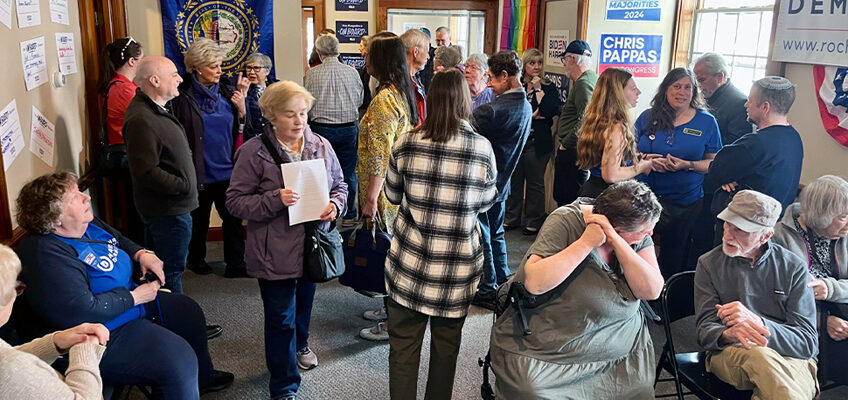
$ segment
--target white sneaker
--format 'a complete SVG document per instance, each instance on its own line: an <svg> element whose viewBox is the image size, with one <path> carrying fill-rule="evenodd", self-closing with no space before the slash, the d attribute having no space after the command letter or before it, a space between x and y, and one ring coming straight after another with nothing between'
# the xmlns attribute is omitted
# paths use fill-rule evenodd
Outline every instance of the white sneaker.
<svg viewBox="0 0 848 400"><path fill-rule="evenodd" d="M377 322L381 322L387 320L387 313L385 307L380 308L382 309L375 310L371 310L365 311L362 315L364 319Z"/></svg>
<svg viewBox="0 0 848 400"><path fill-rule="evenodd" d="M297 364L299 368L305 370L309 370L318 366L318 362L317 357L313 351L312 353L311 348L307 347L302 350L297 351Z"/></svg>
<svg viewBox="0 0 848 400"><path fill-rule="evenodd" d="M360 332L360 337L367 340L374 341L385 341L389 340L389 334L388 334L386 322L381 322L374 327L362 329Z"/></svg>

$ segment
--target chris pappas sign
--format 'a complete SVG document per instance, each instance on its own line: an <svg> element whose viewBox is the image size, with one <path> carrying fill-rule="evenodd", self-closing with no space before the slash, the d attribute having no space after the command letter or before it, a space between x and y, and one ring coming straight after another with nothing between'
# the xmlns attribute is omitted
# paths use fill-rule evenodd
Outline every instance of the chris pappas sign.
<svg viewBox="0 0 848 400"><path fill-rule="evenodd" d="M625 69L632 73L634 77L659 77L662 42L662 35L624 34L602 34L599 64L599 73L608 68L615 67Z"/></svg>

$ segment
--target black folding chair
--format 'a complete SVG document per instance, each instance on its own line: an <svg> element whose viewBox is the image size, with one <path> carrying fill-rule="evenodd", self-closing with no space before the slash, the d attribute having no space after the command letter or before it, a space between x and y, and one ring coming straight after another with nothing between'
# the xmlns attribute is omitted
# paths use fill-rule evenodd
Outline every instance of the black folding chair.
<svg viewBox="0 0 848 400"><path fill-rule="evenodd" d="M693 394L700 399L719 400L751 399L752 391L741 391L722 381L712 374L706 371L705 362L705 354L701 352L679 353L675 351L674 342L671 327L672 323L681 319L695 314L694 303L694 271L686 271L675 274L667 280L660 299L661 303L666 340L656 371L655 386L658 381L674 381L677 393L657 396L658 398L673 397L683 400L685 394ZM671 374L672 378L659 380L659 375L664 370ZM684 392L683 385L690 391ZM692 329L686 331L695 332L694 325Z"/></svg>

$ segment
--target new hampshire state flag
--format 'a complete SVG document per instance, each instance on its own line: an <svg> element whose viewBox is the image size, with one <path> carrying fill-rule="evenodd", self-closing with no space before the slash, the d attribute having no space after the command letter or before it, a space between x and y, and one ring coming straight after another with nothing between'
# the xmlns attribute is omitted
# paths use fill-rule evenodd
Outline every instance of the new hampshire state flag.
<svg viewBox="0 0 848 400"><path fill-rule="evenodd" d="M215 40L226 52L222 65L224 75L230 77L235 76L242 67L247 56L255 52L261 52L273 59L273 0L161 0L165 56L173 60L182 75L185 71L184 59L183 55L187 48L199 37L205 37ZM269 75L273 78L275 74L273 67Z"/></svg>

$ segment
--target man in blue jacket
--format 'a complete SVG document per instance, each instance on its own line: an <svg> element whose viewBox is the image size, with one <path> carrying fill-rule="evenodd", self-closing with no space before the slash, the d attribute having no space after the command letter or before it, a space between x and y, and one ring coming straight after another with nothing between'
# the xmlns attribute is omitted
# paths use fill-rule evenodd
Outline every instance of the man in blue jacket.
<svg viewBox="0 0 848 400"><path fill-rule="evenodd" d="M507 264L507 256L503 225L505 201L509 193L509 180L515 168L529 134L531 122L532 110L520 81L523 60L513 51L500 51L488 59L489 75L488 85L497 96L491 103L478 107L473 114L477 131L490 141L495 155L498 174L496 184L498 195L496 202L487 212L478 216L483 237L483 249L484 255L483 276L472 304L494 310L497 286L506 281L511 273Z"/></svg>

